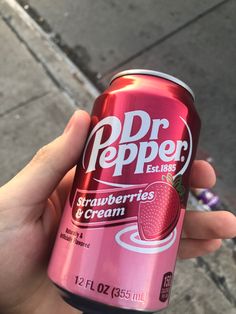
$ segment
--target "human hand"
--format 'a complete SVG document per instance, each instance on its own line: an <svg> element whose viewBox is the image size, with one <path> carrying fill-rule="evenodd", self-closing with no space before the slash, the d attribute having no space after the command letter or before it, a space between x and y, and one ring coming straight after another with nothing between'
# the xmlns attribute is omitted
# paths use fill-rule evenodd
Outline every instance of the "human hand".
<svg viewBox="0 0 236 314"><path fill-rule="evenodd" d="M63 134L40 150L25 168L18 173L15 177L0 189L0 263L1 267L0 278L0 313L23 314L56 314L79 313L61 299L53 285L47 277L46 270L57 227L72 180L72 175L69 171L76 163L83 147L90 121L89 115L82 111L76 111L70 120Z"/></svg>
<svg viewBox="0 0 236 314"><path fill-rule="evenodd" d="M186 211L183 227L182 237L178 253L178 257L181 259L191 258L207 254L219 249L222 243L222 239L232 238L236 236L236 216L229 212L225 211L208 212L190 211ZM193 163L190 179L191 188L211 188L215 183L216 179L214 171L210 164L202 160L198 160Z"/></svg>
<svg viewBox="0 0 236 314"><path fill-rule="evenodd" d="M79 312L66 304L59 296L54 286L48 279L46 273L47 264L61 213L71 186L74 173L74 166L83 147L89 124L89 116L85 112L77 111L72 117L63 134L54 141L40 150L29 164L10 181L0 189L0 245L1 249L0 260L1 269L0 276L0 312L6 314L10 313L39 314L56 313L71 314ZM179 251L179 258L189 258L211 252L220 247L221 239L236 236L236 219L234 215L224 211L207 213L187 212L184 224L184 232ZM203 161L195 161L191 172L191 184L195 187L209 187L214 184L215 178L214 172L210 165Z"/></svg>

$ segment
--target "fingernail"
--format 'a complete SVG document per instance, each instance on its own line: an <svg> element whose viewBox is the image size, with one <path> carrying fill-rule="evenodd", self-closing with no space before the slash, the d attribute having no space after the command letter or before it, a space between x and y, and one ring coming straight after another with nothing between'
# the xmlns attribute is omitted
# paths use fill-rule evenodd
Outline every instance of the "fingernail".
<svg viewBox="0 0 236 314"><path fill-rule="evenodd" d="M65 134L68 133L68 132L71 128L73 124L75 118L76 112L74 112L66 126L63 133Z"/></svg>

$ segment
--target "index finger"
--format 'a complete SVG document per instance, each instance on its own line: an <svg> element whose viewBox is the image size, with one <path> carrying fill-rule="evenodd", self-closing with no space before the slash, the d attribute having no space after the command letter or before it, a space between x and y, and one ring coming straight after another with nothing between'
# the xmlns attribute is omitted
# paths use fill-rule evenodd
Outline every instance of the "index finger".
<svg viewBox="0 0 236 314"><path fill-rule="evenodd" d="M216 177L215 172L212 166L207 162L203 160L195 160L193 163L190 176L190 186L196 188L208 188L212 187L215 183L216 181Z"/></svg>
<svg viewBox="0 0 236 314"><path fill-rule="evenodd" d="M236 236L236 218L234 214L230 212L224 211L211 212L207 212L187 211L185 217L183 227L183 238L200 239L223 239L232 238Z"/></svg>

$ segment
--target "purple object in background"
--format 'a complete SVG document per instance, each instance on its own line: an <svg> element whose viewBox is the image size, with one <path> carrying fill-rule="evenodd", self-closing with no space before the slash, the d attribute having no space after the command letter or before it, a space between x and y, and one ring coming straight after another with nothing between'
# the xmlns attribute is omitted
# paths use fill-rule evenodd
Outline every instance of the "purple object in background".
<svg viewBox="0 0 236 314"><path fill-rule="evenodd" d="M208 207L205 209L212 210L218 210L221 204L219 196L209 189L192 189L192 192L199 202L201 204L205 207Z"/></svg>

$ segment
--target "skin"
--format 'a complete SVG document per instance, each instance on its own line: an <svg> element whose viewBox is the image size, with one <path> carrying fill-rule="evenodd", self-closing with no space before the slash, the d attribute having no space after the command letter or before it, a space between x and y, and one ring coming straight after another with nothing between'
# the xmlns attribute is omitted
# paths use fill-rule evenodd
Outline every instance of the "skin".
<svg viewBox="0 0 236 314"><path fill-rule="evenodd" d="M50 314L54 313L61 314L80 313L68 305L61 299L54 287L47 277L46 270L60 216L68 193L70 189L74 172L74 167L83 147L87 134L90 118L86 112L76 111L69 122L63 134L40 150L24 169L19 172L15 177L0 189L0 263L1 267L0 278L0 312L6 314L10 313L25 314ZM179 251L179 258L190 258L206 254L217 250L221 244L221 239L230 238L236 236L236 218L233 214L224 211L210 212L192 212L187 212L184 224L184 229ZM191 173L191 186L203 188L213 186L215 182L215 175L211 166L204 161L194 161Z"/></svg>

